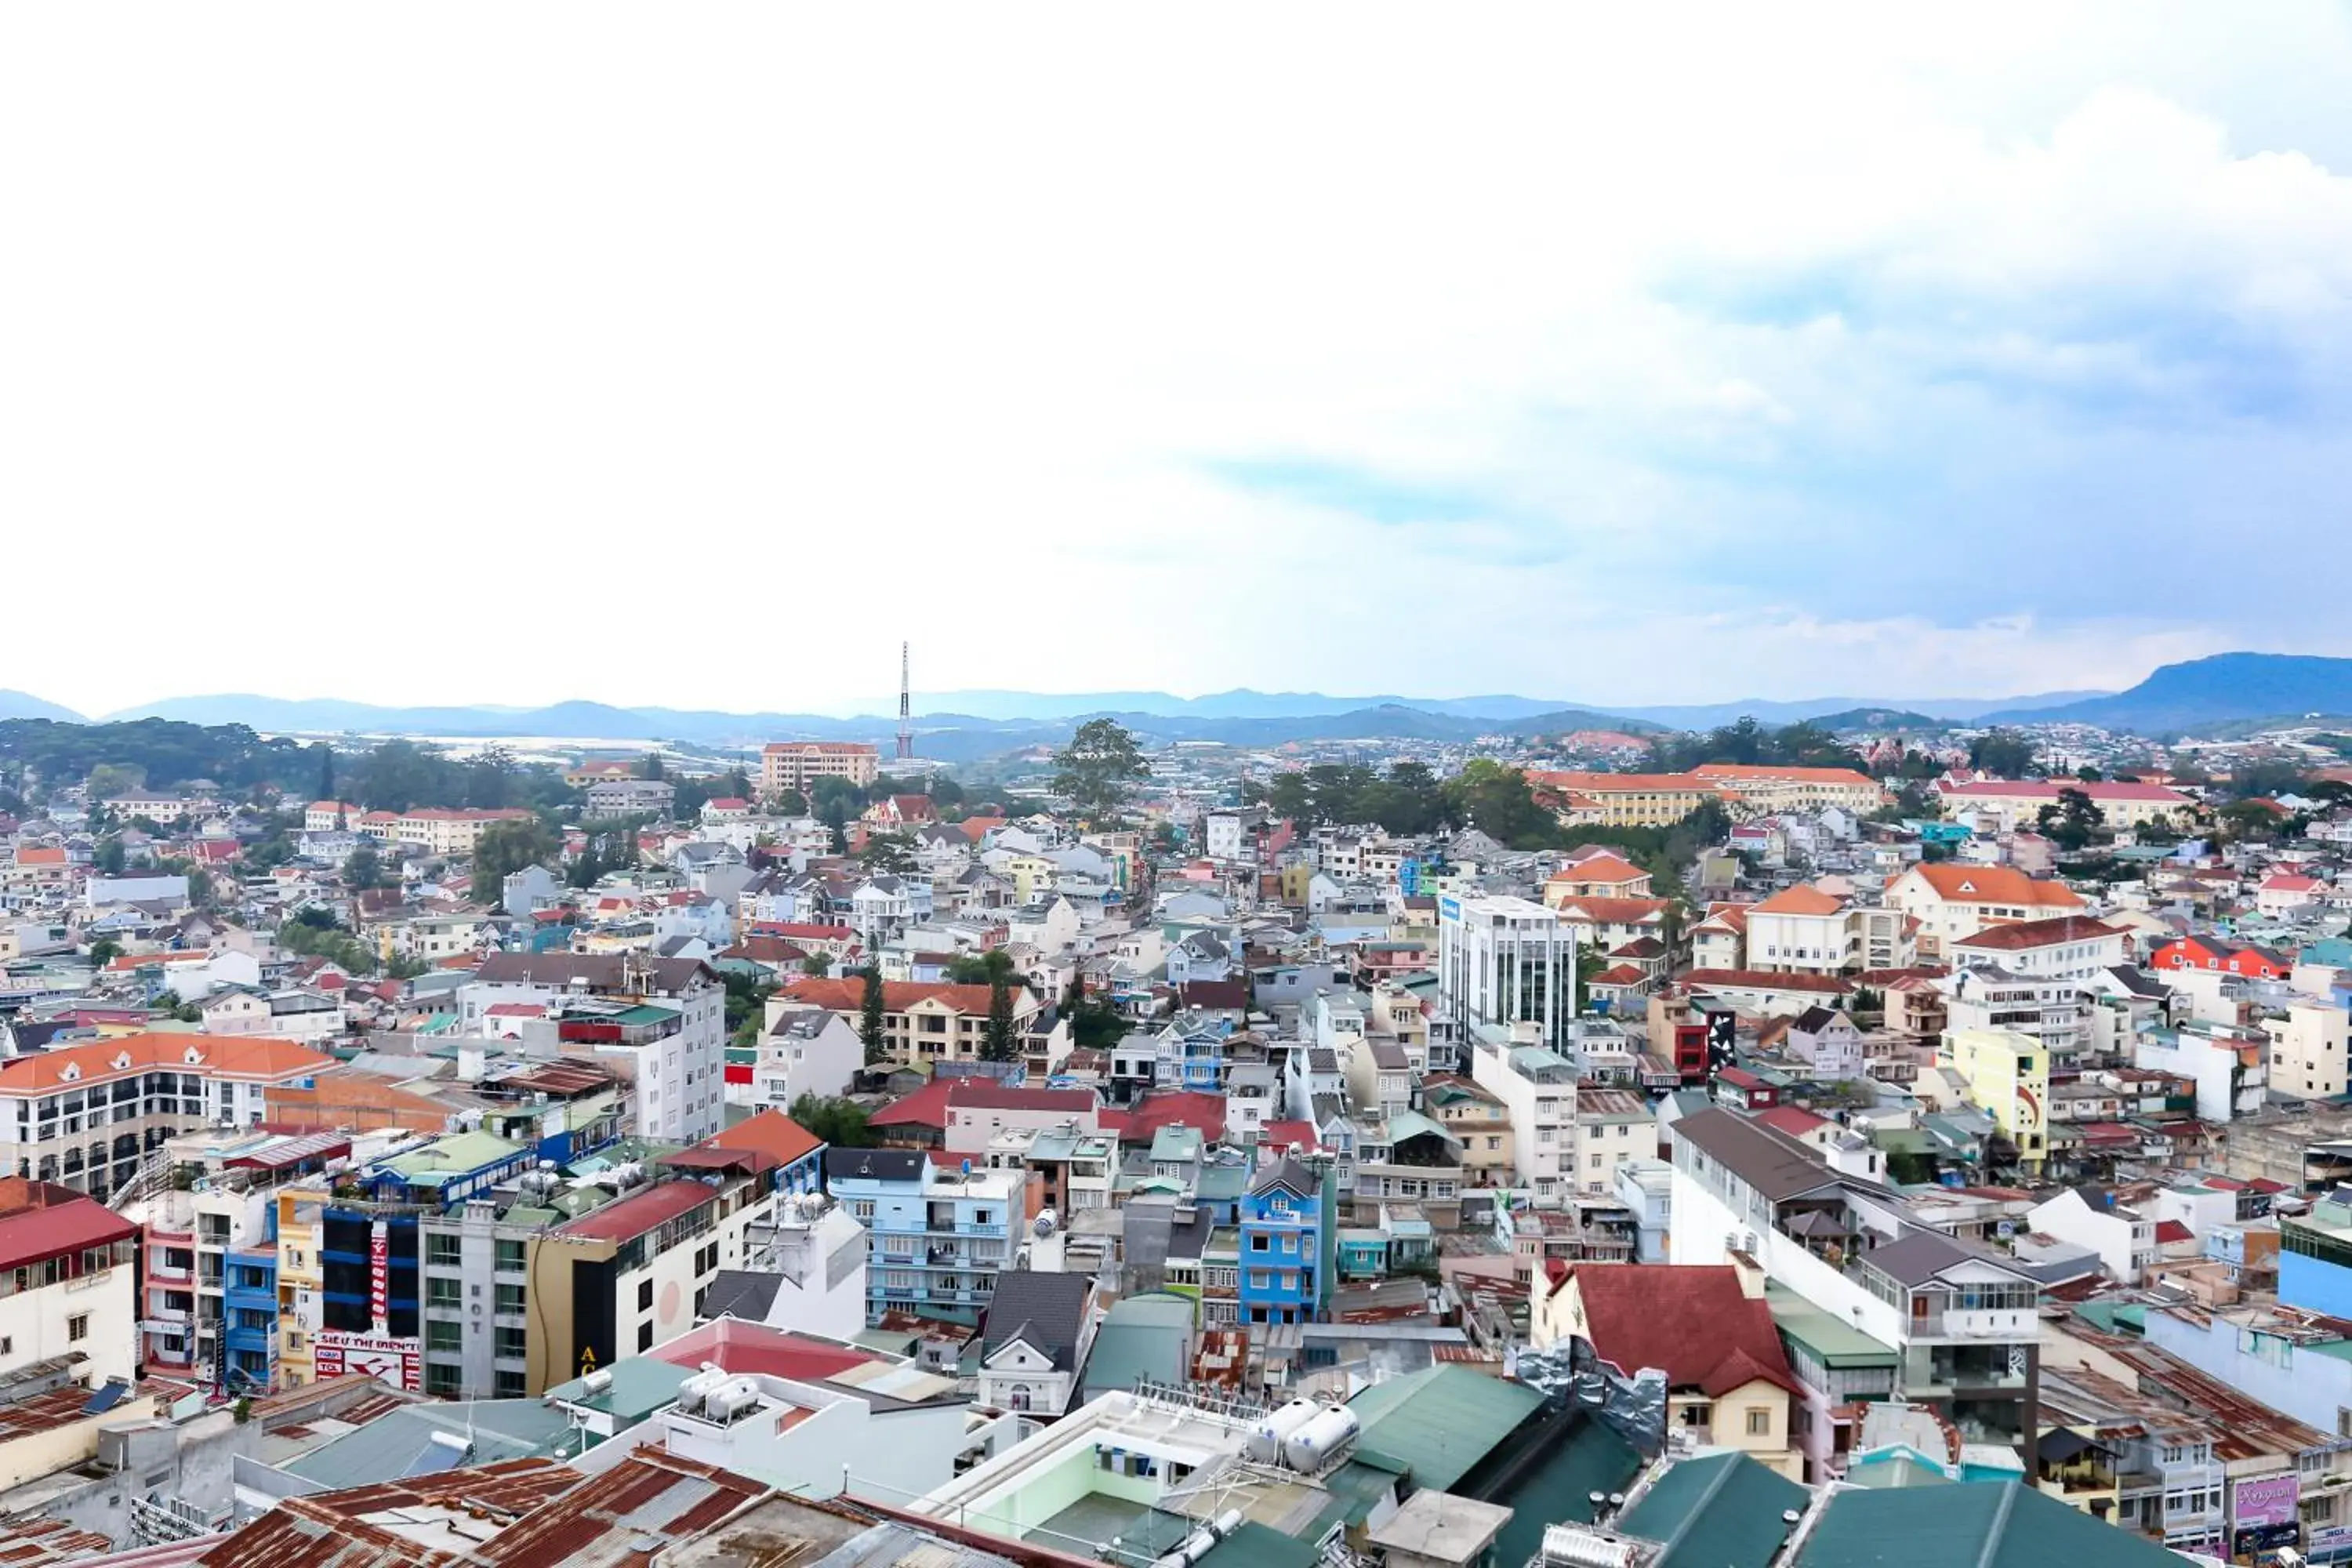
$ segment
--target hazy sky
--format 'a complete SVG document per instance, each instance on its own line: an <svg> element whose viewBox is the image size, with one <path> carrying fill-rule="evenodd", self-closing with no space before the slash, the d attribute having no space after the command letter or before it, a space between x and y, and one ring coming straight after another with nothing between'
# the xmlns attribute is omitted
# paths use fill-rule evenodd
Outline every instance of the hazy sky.
<svg viewBox="0 0 2352 1568"><path fill-rule="evenodd" d="M918 686L1521 693L1591 701L1995 694L2131 682L2161 660L2241 647L2352 655L2338 585L2352 560L2352 14L2341 5L1576 6L1100 6L320 5L14 5L0 9L0 510L9 567L0 682L91 710L200 690L410 701L600 700L736 709L821 707L891 689L899 637L914 639Z"/></svg>

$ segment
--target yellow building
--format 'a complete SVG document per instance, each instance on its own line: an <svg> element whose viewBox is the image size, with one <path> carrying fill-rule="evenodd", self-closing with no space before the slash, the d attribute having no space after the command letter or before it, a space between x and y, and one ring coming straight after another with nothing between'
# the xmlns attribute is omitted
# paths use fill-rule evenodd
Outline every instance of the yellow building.
<svg viewBox="0 0 2352 1568"><path fill-rule="evenodd" d="M2029 1172L2038 1171L2047 1160L2049 1066L2047 1050L2032 1037L2008 1030L1963 1030L1946 1035L1939 1052L1939 1065L1956 1074L1966 1084L1969 1101L1991 1118L2000 1134L2014 1145L2020 1164Z"/></svg>
<svg viewBox="0 0 2352 1568"><path fill-rule="evenodd" d="M861 787L871 785L878 774L878 753L872 744L826 742L771 742L761 749L761 790L763 796L772 799L789 790L808 796L816 780L827 777L841 778Z"/></svg>
<svg viewBox="0 0 2352 1568"><path fill-rule="evenodd" d="M1053 861L1038 856L1018 855L1006 861L999 873L1013 881L1016 904L1027 905L1053 889L1057 868Z"/></svg>
<svg viewBox="0 0 2352 1568"><path fill-rule="evenodd" d="M1681 822L1709 801L1728 804L1732 796L1722 785L1695 774L1649 774L1573 771L1531 772L1526 777L1540 802L1550 806L1565 826L1664 826Z"/></svg>
<svg viewBox="0 0 2352 1568"><path fill-rule="evenodd" d="M289 1186L277 1193L278 1284L279 1309L278 1367L278 1385L286 1389L315 1381L315 1339L322 1325L323 1275L321 1266L323 1189Z"/></svg>
<svg viewBox="0 0 2352 1568"><path fill-rule="evenodd" d="M1892 797L1877 781L1855 770L1843 768L1741 764L1709 763L1695 768L1691 776L1727 790L1749 809L1764 813L1812 812L1833 806L1865 816L1888 805Z"/></svg>

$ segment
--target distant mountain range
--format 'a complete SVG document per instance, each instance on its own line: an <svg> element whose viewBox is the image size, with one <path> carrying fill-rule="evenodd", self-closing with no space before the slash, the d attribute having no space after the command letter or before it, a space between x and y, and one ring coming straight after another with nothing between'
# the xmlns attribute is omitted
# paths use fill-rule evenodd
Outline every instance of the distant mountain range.
<svg viewBox="0 0 2352 1568"><path fill-rule="evenodd" d="M0 721L15 719L42 719L66 722L87 722L83 715L18 690L0 689Z"/></svg>
<svg viewBox="0 0 2352 1568"><path fill-rule="evenodd" d="M2018 705L1989 715L2000 721L2077 722L2160 736L2240 720L2352 713L2352 658L2235 652L2160 667L2145 680L2125 691L2057 704Z"/></svg>
<svg viewBox="0 0 2352 1568"><path fill-rule="evenodd" d="M1150 690L1051 694L983 689L924 695L915 724L920 754L955 762L1062 742L1081 720L1107 714L1152 742L1203 741L1246 746L1361 738L1467 741L1485 733L1551 734L1578 730L1704 729L1749 716L1774 725L1811 719L1843 727L2071 721L2158 734L2249 719L2352 712L2352 659L2235 652L2165 667L2123 693L2065 691L1998 700L1824 698L1793 701L1758 700L1717 704L1606 707L1505 694L1441 699L1364 698L1238 689L1189 699ZM666 740L724 749L779 739L854 740L888 745L897 726L891 716L627 708L581 700L530 709L492 705L388 707L329 699L295 700L245 693L174 698L105 715L109 721L155 717L202 724L239 722L270 733L507 737L625 742ZM0 689L0 720L29 718L80 722L83 716L22 692Z"/></svg>

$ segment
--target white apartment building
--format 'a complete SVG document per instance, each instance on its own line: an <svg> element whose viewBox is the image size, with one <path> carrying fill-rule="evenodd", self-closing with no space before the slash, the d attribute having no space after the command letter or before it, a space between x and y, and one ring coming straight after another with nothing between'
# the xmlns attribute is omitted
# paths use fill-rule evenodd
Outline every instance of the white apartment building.
<svg viewBox="0 0 2352 1568"><path fill-rule="evenodd" d="M2129 933L2125 928L2085 916L2074 915L2037 921L1993 925L1946 944L1956 967L1993 967L2031 978L2085 982L2128 960Z"/></svg>
<svg viewBox="0 0 2352 1568"><path fill-rule="evenodd" d="M1439 899L1439 992L1458 1037L1466 1038L1476 1026L1535 1025L1537 1044L1558 1046L1573 1014L1577 943L1572 927L1557 911L1532 900L1512 898L1465 899L1448 895Z"/></svg>
<svg viewBox="0 0 2352 1568"><path fill-rule="evenodd" d="M335 1060L287 1040L256 1037L228 1037L190 1033L148 1033L0 1060L0 1170L104 1198L122 1186L173 1137L226 1121L244 1127L264 1120L268 1091L275 1087L308 1088L316 1074L335 1068Z"/></svg>
<svg viewBox="0 0 2352 1568"><path fill-rule="evenodd" d="M2269 1086L2285 1094L2308 1099L2341 1097L2352 1087L2347 1079L2347 1047L2352 1047L2352 1013L2332 1001L2297 995L2263 1019L2260 1026L2270 1038Z"/></svg>
<svg viewBox="0 0 2352 1568"><path fill-rule="evenodd" d="M97 1201L58 1185L12 1176L0 1179L0 1377L53 1358L78 1355L87 1359L85 1373L93 1387L110 1379L131 1380L138 1370L140 1341L134 1276L140 1229Z"/></svg>
<svg viewBox="0 0 2352 1568"><path fill-rule="evenodd" d="M2079 981L2021 976L2001 968L1985 965L1965 968L1940 983L1947 994L1947 1037L1967 1031L2006 1031L2031 1037L2062 1064L2080 1056L2086 1045L2088 1007Z"/></svg>
<svg viewBox="0 0 2352 1568"><path fill-rule="evenodd" d="M547 953L491 953L457 996L464 1033L483 1033L491 1007L509 1003L548 1007L568 1003L652 1005L677 1015L675 1024L656 1019L639 1026L621 1013L605 1021L582 1019L570 1030L580 1041L635 1060L637 1130L647 1138L674 1142L693 1142L719 1130L724 1099L724 987L715 970L697 960L656 958L636 952L598 954ZM566 1024L558 1022L558 1038L564 1038Z"/></svg>

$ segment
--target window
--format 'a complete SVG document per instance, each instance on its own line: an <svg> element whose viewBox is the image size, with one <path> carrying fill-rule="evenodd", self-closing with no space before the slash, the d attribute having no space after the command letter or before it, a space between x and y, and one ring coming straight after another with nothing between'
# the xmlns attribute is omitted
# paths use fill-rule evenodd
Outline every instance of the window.
<svg viewBox="0 0 2352 1568"><path fill-rule="evenodd" d="M652 1323L648 1322L640 1325L637 1335L637 1350L640 1354L651 1350L654 1341L654 1331Z"/></svg>
<svg viewBox="0 0 2352 1568"><path fill-rule="evenodd" d="M1693 1427L1704 1427L1709 1424L1711 1417L1711 1405L1703 1402L1685 1405L1681 1415L1681 1421L1684 1426Z"/></svg>
<svg viewBox="0 0 2352 1568"><path fill-rule="evenodd" d="M453 1353L462 1351L463 1326L459 1322L445 1321L428 1321L425 1325L425 1349L430 1352Z"/></svg>
<svg viewBox="0 0 2352 1568"><path fill-rule="evenodd" d="M1263 1233L1251 1236L1251 1251L1255 1252L1268 1252L1271 1248L1271 1237Z"/></svg>
<svg viewBox="0 0 2352 1568"><path fill-rule="evenodd" d="M500 1239L496 1242L495 1268L500 1271L521 1271L526 1266L526 1244L519 1239Z"/></svg>
<svg viewBox="0 0 2352 1568"><path fill-rule="evenodd" d="M459 1368L444 1363L428 1363L425 1369L425 1390L428 1394L445 1397L454 1397L461 1394L461 1373Z"/></svg>
<svg viewBox="0 0 2352 1568"><path fill-rule="evenodd" d="M1771 1416L1769 1408L1749 1408L1746 1414L1746 1430L1748 1435L1753 1436L1765 1436L1770 1435Z"/></svg>
<svg viewBox="0 0 2352 1568"><path fill-rule="evenodd" d="M426 1264L431 1267L450 1268L461 1267L462 1259L461 1239L457 1236L436 1233L426 1237Z"/></svg>
<svg viewBox="0 0 2352 1568"><path fill-rule="evenodd" d="M495 1287L494 1311L502 1314L521 1314L525 1310L526 1292L524 1286L500 1283Z"/></svg>
<svg viewBox="0 0 2352 1568"><path fill-rule="evenodd" d="M459 1280L453 1279L436 1278L426 1280L426 1305L431 1308L457 1309L461 1306L462 1288Z"/></svg>
<svg viewBox="0 0 2352 1568"><path fill-rule="evenodd" d="M521 1327L500 1325L495 1329L494 1354L499 1357L520 1359L527 1355L527 1331Z"/></svg>
<svg viewBox="0 0 2352 1568"><path fill-rule="evenodd" d="M79 1342L88 1339L89 1334L89 1314L72 1315L68 1321L68 1337L69 1342Z"/></svg>
<svg viewBox="0 0 2352 1568"><path fill-rule="evenodd" d="M520 1398L527 1395L527 1378L525 1373L502 1370L495 1373L495 1396L500 1398Z"/></svg>

